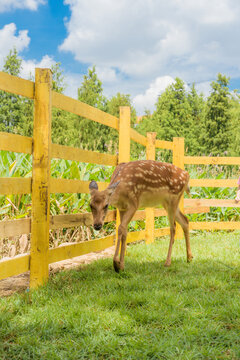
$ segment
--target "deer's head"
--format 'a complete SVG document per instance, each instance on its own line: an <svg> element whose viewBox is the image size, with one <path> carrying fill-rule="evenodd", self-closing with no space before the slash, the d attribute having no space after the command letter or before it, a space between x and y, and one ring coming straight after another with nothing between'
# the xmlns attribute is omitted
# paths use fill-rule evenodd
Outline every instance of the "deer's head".
<svg viewBox="0 0 240 360"><path fill-rule="evenodd" d="M98 191L98 186L96 182L95 181L91 181L89 185L90 195L91 195L90 206L92 212L93 218L93 226L95 230L100 230L104 224L104 220L108 210L109 202L110 204L110 199L112 195L115 191L119 183L119 181L115 183L110 185L106 190L102 191Z"/></svg>

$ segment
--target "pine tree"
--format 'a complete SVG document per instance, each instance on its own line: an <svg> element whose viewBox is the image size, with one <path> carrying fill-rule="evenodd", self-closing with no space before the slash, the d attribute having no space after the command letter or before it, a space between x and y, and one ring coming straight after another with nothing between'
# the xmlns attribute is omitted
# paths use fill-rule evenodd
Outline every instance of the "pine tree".
<svg viewBox="0 0 240 360"><path fill-rule="evenodd" d="M28 110L29 100L17 95L11 94L0 90L0 130L2 131L22 134L21 130L22 126L25 121L27 110ZM5 62L3 67L3 71L11 75L15 76L19 76L21 70L21 66L22 60L18 57L17 50L15 49L10 51L8 56L6 57Z"/></svg>
<svg viewBox="0 0 240 360"><path fill-rule="evenodd" d="M81 117L77 117L75 121L75 145L92 150L97 150L102 152L106 152L108 150L108 146L107 142L109 137L110 128L106 126ZM84 79L78 91L78 100L79 100L92 106L96 107L101 110L106 111L107 109L107 101L103 94L103 90L101 81L97 77L95 66L93 68L88 70L88 74L84 75Z"/></svg>
<svg viewBox="0 0 240 360"><path fill-rule="evenodd" d="M229 87L228 89L229 79L225 75L218 74L217 80L211 83L212 91L207 101L207 109L205 122L206 130L205 144L207 153L214 155L222 155L228 150L230 142L230 123L231 117L230 113L231 105Z"/></svg>
<svg viewBox="0 0 240 360"><path fill-rule="evenodd" d="M231 119L230 124L230 136L229 152L231 156L240 156L240 94L235 91L233 95L232 94L230 114Z"/></svg>

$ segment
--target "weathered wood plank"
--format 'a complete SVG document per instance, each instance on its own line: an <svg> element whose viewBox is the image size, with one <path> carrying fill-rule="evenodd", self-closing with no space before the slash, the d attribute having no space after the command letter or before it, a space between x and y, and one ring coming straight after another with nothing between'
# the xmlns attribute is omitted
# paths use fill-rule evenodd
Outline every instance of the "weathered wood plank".
<svg viewBox="0 0 240 360"><path fill-rule="evenodd" d="M187 210L187 206L199 207L203 206L212 207L233 207L235 208L240 207L240 203L235 203L235 200L231 199L184 199L184 204L186 207Z"/></svg>
<svg viewBox="0 0 240 360"><path fill-rule="evenodd" d="M189 183L191 187L237 187L237 179L190 179L190 181Z"/></svg>
<svg viewBox="0 0 240 360"><path fill-rule="evenodd" d="M89 181L76 180L66 179L61 179L51 178L50 183L50 192L53 193L89 193ZM101 191L105 189L106 189L109 184L109 183L102 182L98 182L99 190Z"/></svg>
<svg viewBox="0 0 240 360"><path fill-rule="evenodd" d="M29 254L25 254L23 255L19 255L11 259L4 260L0 260L0 280L5 279L5 278L21 274L25 272L29 271L30 256Z"/></svg>
<svg viewBox="0 0 240 360"><path fill-rule="evenodd" d="M88 163L92 163L101 165L116 166L117 164L117 156L113 155L95 152L67 146L62 145L52 144L51 155L52 158L55 158L71 160Z"/></svg>
<svg viewBox="0 0 240 360"><path fill-rule="evenodd" d="M0 194L4 195L13 194L27 194L31 193L31 183L32 179L31 177L27 178L15 177L7 177L3 178L0 178Z"/></svg>
<svg viewBox="0 0 240 360"><path fill-rule="evenodd" d="M187 164L195 164L214 165L240 165L240 157L216 157L198 156L200 157L194 156L184 156L184 163Z"/></svg>
<svg viewBox="0 0 240 360"><path fill-rule="evenodd" d="M0 221L0 238L3 238L11 236L15 236L25 234L29 234L31 231L31 219L29 218L23 218L25 219L8 220Z"/></svg>
<svg viewBox="0 0 240 360"><path fill-rule="evenodd" d="M166 149L169 150L173 150L173 142L170 141L156 140L156 148Z"/></svg>
<svg viewBox="0 0 240 360"><path fill-rule="evenodd" d="M140 134L135 130L131 128L130 129L130 136L131 140L132 140L144 146L146 146L147 142L147 141L146 137Z"/></svg>
<svg viewBox="0 0 240 360"><path fill-rule="evenodd" d="M10 75L4 72L0 72L0 90L1 90L19 95L32 99L34 98L34 82L28 80L22 79L18 77Z"/></svg>
<svg viewBox="0 0 240 360"><path fill-rule="evenodd" d="M24 136L13 134L2 132L0 132L0 150L10 151L15 152L23 153L32 154L32 147L33 142L32 138Z"/></svg>
<svg viewBox="0 0 240 360"><path fill-rule="evenodd" d="M112 246L113 246L115 237L114 235L111 235L106 237L99 239L87 241L84 242L71 244L57 247L57 248L49 250L49 263L53 263L59 261L67 259L86 254L96 251L100 251Z"/></svg>
<svg viewBox="0 0 240 360"><path fill-rule="evenodd" d="M57 108L73 113L80 116L94 121L100 123L118 130L118 118L102 111L89 105L61 94L54 91L52 93L52 105Z"/></svg>
<svg viewBox="0 0 240 360"><path fill-rule="evenodd" d="M50 155L51 145L51 113L52 103L51 99L52 91L52 74L50 69L35 69L35 88L34 111L34 118L33 137L34 141L33 154L32 208L31 237L31 246L30 287L34 288L45 283L47 281L49 274L48 266L49 240L50 197L49 185L50 179L50 171L51 159Z"/></svg>
<svg viewBox="0 0 240 360"><path fill-rule="evenodd" d="M93 221L92 217L92 213L88 212L90 213L85 212L87 213L69 214L59 215L55 215L50 217L50 229L55 229L72 227L79 226L91 226ZM108 222L115 221L116 219L116 211L114 210L108 212L104 222Z"/></svg>

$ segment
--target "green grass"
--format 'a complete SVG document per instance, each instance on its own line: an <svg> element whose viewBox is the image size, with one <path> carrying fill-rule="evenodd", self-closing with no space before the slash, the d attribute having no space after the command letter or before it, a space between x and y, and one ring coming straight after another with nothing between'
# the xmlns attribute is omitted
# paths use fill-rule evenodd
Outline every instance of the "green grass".
<svg viewBox="0 0 240 360"><path fill-rule="evenodd" d="M230 232L206 233L191 236L191 242L194 259L191 264L186 264L185 246L182 240L176 241L173 248L172 267L168 268L163 267L168 245L168 238L161 239L150 245L141 244L129 246L127 251L125 272L118 274L113 271L111 258L100 260L80 269L62 272L52 277L47 285L35 291L22 293L0 300L0 359L119 359L240 359L240 251L240 232Z"/></svg>

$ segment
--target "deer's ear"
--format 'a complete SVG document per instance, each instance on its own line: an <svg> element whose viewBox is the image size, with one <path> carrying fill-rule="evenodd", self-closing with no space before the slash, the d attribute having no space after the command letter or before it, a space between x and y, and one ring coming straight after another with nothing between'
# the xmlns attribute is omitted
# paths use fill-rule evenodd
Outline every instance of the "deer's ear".
<svg viewBox="0 0 240 360"><path fill-rule="evenodd" d="M111 196L115 191L120 182L120 181L115 182L117 183L111 184L108 188L108 195Z"/></svg>
<svg viewBox="0 0 240 360"><path fill-rule="evenodd" d="M95 191L98 190L98 186L96 182L97 181L91 181L89 185L90 194L91 194Z"/></svg>

